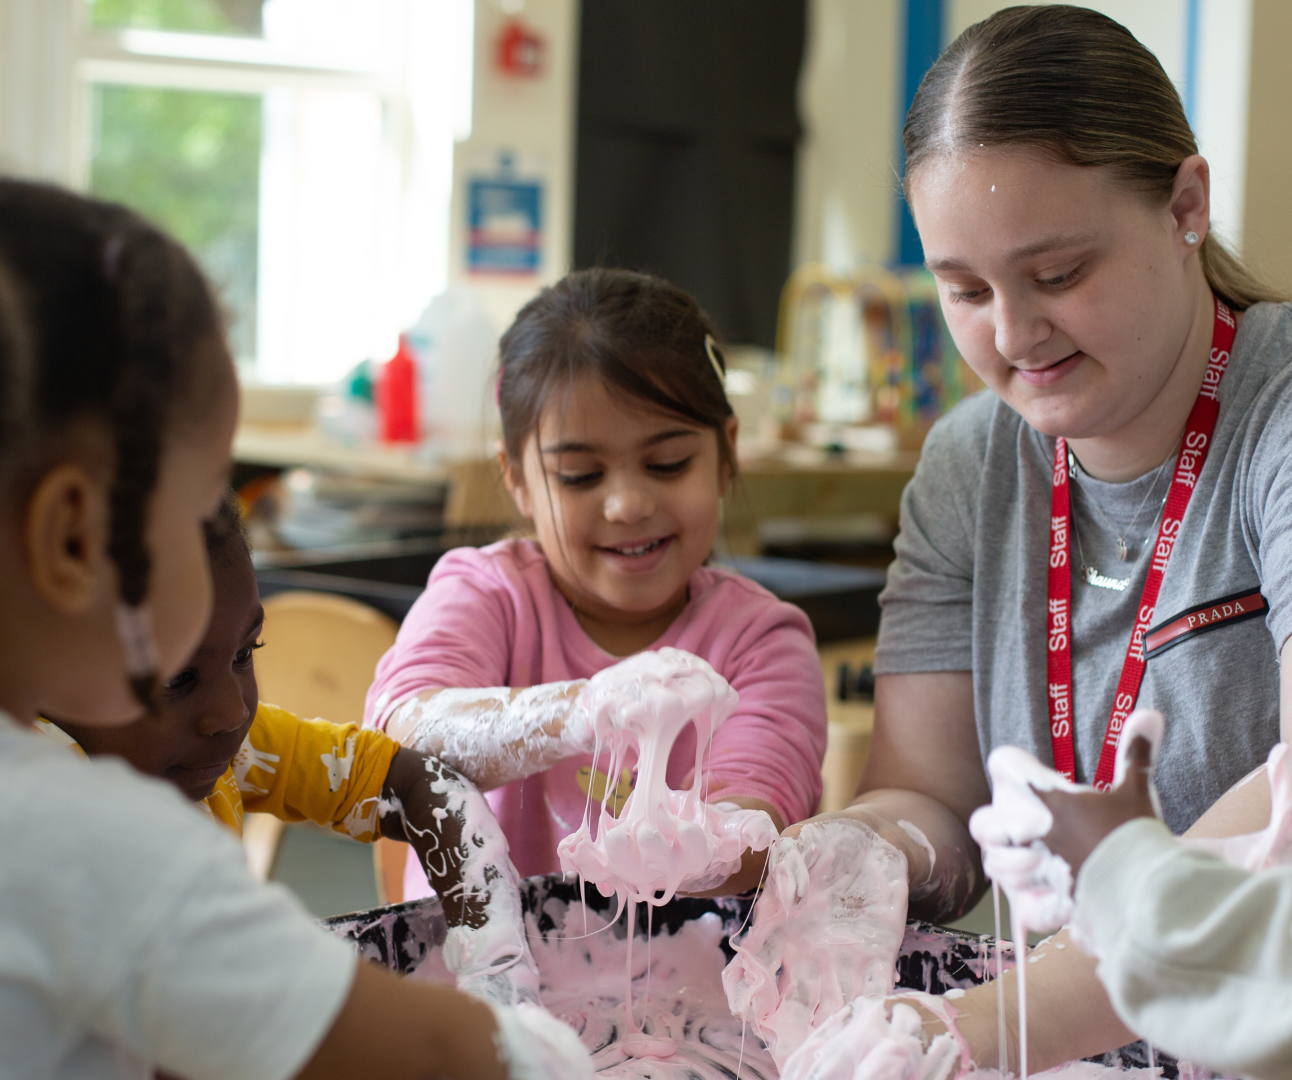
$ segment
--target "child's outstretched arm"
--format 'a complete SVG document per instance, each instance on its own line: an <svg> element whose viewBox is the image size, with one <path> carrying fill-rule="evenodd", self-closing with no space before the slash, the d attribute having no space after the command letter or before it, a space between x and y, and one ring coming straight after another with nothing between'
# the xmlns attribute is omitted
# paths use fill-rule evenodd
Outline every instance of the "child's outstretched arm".
<svg viewBox="0 0 1292 1080"><path fill-rule="evenodd" d="M1258 772L1235 788L1179 841L1155 817L1149 782L1151 752L1147 740L1131 742L1126 780L1109 792L1036 790L1053 819L1043 843L1068 863L1077 878L1073 932L1065 931L1037 947L1029 973L1029 997L1045 1009L1066 1006L1069 1016L1094 998L1081 984L1099 985L1106 992L1126 1042L1136 1033L1169 1052L1221 1071L1257 1076L1287 1075L1292 1059L1292 960L1284 946L1292 929L1292 870L1286 867L1254 874L1229 865L1197 846L1215 827L1207 818L1230 816L1237 799L1269 809L1269 787ZM957 1024L980 1064L993 1058L988 1032L996 1021L988 990L974 989L957 1002ZM1051 1066L1059 1055L1051 1049L1040 1059L1029 1053L1033 1068ZM1074 940L1094 953L1098 963L1074 949L1056 953ZM1007 1012L1007 1026L1016 1027L1012 1012ZM1006 987L1007 1011L1014 991Z"/></svg>
<svg viewBox="0 0 1292 1080"><path fill-rule="evenodd" d="M520 900L518 876L508 856L508 845L498 822L478 790L458 772L437 759L408 748L401 748L392 759L382 792L381 832L385 837L410 843L443 905L449 930L444 949L445 962L462 989L509 1005L524 1001L538 1003L538 971L527 944Z"/></svg>
<svg viewBox="0 0 1292 1080"><path fill-rule="evenodd" d="M585 682L581 680L546 684L522 689L495 687L472 689L428 689L396 706L384 728L397 742L445 762L483 790L489 790L542 771L571 756L592 750L592 732L585 713L577 703Z"/></svg>
<svg viewBox="0 0 1292 1080"><path fill-rule="evenodd" d="M1195 1061L1221 1074L1260 1077L1287 1076L1292 1068L1292 956L1286 946L1292 933L1292 867L1282 866L1256 873L1235 868L1212 854L1181 843L1157 820L1141 817L1117 829L1093 851L1078 879L1074 925L1099 955L1098 974L1120 1019L1130 1028L1174 1055Z"/></svg>
<svg viewBox="0 0 1292 1080"><path fill-rule="evenodd" d="M331 1027L303 1069L297 1075L297 1080L342 1080L378 1076L386 1080L421 1080L429 1076L468 1080L593 1080L591 1061L573 1031L541 1008L528 1004L515 1009L487 1005L450 988L400 978L372 964L360 963L348 996Z"/></svg>
<svg viewBox="0 0 1292 1080"><path fill-rule="evenodd" d="M1043 842L1070 863L1076 878L1074 927L1099 959L1098 974L1120 1019L1132 1030L1175 1055L1198 1062L1215 1071L1259 1077L1286 1076L1292 1067L1292 955L1285 946L1292 934L1292 867L1280 866L1256 874L1228 864L1214 854L1178 840L1154 816L1148 788L1149 749L1141 739L1131 749L1132 767L1124 784L1107 793L1039 793L1054 815L1054 826Z"/></svg>

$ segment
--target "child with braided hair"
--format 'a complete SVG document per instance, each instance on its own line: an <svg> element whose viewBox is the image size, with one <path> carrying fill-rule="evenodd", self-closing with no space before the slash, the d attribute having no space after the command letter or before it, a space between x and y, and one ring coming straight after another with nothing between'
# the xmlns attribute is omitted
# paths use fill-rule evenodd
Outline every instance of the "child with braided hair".
<svg viewBox="0 0 1292 1080"><path fill-rule="evenodd" d="M214 301L192 259L172 241L127 210L40 185L0 180L0 607L0 818L11 826L0 832L0 1076L143 1077L160 1070L197 1080L367 1077L591 1077L590 1065L574 1034L534 1005L502 1006L478 1000L451 988L406 982L358 960L344 943L320 930L283 890L254 882L234 838L196 813L172 786L141 776L118 761L80 759L32 730L38 716L72 717L89 729L121 726L158 713L158 690L182 668L200 641L211 609L211 578L202 528L223 498L237 407L236 381Z"/></svg>

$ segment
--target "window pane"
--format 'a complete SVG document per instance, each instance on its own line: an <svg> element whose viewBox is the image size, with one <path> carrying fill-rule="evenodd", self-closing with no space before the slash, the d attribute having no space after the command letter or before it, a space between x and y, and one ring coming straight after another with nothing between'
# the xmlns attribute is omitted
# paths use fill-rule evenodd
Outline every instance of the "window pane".
<svg viewBox="0 0 1292 1080"><path fill-rule="evenodd" d="M337 378L364 357L385 357L394 346L390 302L393 256L390 241L398 231L399 175L383 146L384 120L382 100L374 94L335 90L274 88L265 94L264 152L262 157L258 366L259 377L272 382L323 382Z"/></svg>
<svg viewBox="0 0 1292 1080"><path fill-rule="evenodd" d="M90 24L96 29L151 29L203 33L260 36L262 32L262 0L87 0Z"/></svg>
<svg viewBox="0 0 1292 1080"><path fill-rule="evenodd" d="M218 290L231 318L230 341L236 359L254 359L256 349L258 232L262 105L260 96L96 84L93 89L93 135L90 186L94 195L128 204L170 232L194 253Z"/></svg>

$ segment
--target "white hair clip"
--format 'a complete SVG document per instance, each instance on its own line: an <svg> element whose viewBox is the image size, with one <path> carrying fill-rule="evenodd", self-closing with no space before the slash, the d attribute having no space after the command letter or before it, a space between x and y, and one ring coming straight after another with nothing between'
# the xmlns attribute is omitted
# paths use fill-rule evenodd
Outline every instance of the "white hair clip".
<svg viewBox="0 0 1292 1080"><path fill-rule="evenodd" d="M130 678L141 678L156 675L161 663L156 644L150 610L146 604L131 606L121 602L116 605L116 630L125 655L127 673Z"/></svg>
<svg viewBox="0 0 1292 1080"><path fill-rule="evenodd" d="M704 341L705 350L717 377L720 383L725 387L725 366L715 340L712 335L706 333Z"/></svg>

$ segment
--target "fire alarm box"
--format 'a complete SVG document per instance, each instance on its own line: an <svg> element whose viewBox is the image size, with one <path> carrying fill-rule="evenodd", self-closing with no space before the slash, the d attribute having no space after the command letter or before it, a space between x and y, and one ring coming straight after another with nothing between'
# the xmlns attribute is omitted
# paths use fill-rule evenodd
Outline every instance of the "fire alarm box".
<svg viewBox="0 0 1292 1080"><path fill-rule="evenodd" d="M504 23L498 35L496 46L496 61L498 69L505 75L516 78L536 78L542 75L546 64L547 43L545 37L518 18L511 18Z"/></svg>

